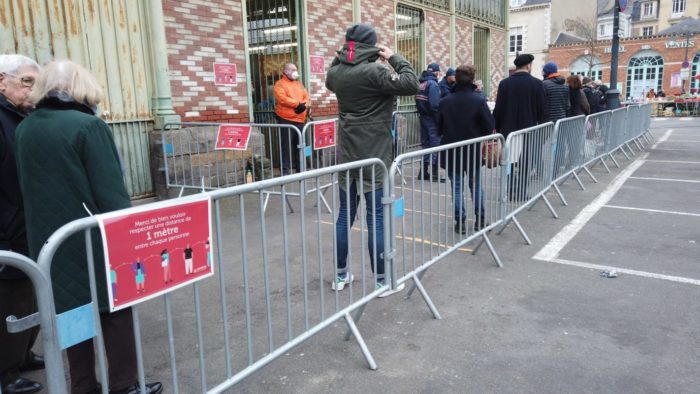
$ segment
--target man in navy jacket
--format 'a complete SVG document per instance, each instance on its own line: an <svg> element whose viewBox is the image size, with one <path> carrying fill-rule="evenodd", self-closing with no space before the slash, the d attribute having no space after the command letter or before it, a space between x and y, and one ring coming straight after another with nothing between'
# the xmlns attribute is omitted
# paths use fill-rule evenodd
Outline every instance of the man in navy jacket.
<svg viewBox="0 0 700 394"><path fill-rule="evenodd" d="M443 145L485 136L491 134L495 126L495 122L484 97L475 91L476 87L473 83L476 69L472 65L458 67L456 71L456 82L451 95L443 99L439 105L439 116L438 129L441 136ZM452 193L454 206L455 232L462 234L466 234L466 211L462 191L464 174L466 173L474 207L474 230L478 231L486 225L485 221L484 194L480 184L481 162L481 153L480 144L474 144L467 147L454 148L443 153L441 163L445 168L452 185Z"/></svg>
<svg viewBox="0 0 700 394"><path fill-rule="evenodd" d="M422 74L419 80L419 90L415 97L417 110L420 118L421 134L421 147L425 149L440 145L440 138L437 131L437 113L441 97L440 88L438 84L438 75L440 71L440 65L432 62ZM430 180L434 182L444 182L444 179L439 178L438 171L437 154L423 156L423 168L417 179Z"/></svg>

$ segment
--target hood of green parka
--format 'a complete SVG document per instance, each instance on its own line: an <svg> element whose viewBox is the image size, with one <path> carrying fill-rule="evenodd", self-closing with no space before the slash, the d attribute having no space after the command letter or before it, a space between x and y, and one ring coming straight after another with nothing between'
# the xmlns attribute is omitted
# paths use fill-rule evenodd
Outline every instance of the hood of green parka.
<svg viewBox="0 0 700 394"><path fill-rule="evenodd" d="M379 57L379 48L373 45L355 42L346 42L343 47L339 52L339 61L346 64L355 65L366 62L375 62Z"/></svg>

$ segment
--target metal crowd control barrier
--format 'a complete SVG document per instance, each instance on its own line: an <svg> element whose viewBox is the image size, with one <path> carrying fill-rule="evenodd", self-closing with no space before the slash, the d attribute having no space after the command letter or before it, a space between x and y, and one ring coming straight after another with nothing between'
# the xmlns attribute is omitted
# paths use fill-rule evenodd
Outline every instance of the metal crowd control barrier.
<svg viewBox="0 0 700 394"><path fill-rule="evenodd" d="M552 187L554 188L561 200L563 205L568 205L558 184L565 182L570 176L574 176L581 188L585 188L577 174L577 171L583 162L586 139L586 119L584 115L562 119L556 121L554 134L555 136L553 164L552 177Z"/></svg>
<svg viewBox="0 0 700 394"><path fill-rule="evenodd" d="M416 150L421 148L421 135L419 113L416 111L399 110L392 113L392 132L395 143L395 156L408 152Z"/></svg>
<svg viewBox="0 0 700 394"><path fill-rule="evenodd" d="M409 290L408 297L417 288L436 319L440 319L440 315L421 282L422 277L429 268L452 253L470 251L463 246L474 239L480 238L485 241L498 266L502 266L500 259L489 239L488 231L502 223L502 213L499 205L502 185L501 179L505 173L505 169L498 166L498 157L482 156L482 148L488 145L503 145L503 138L499 133L489 136L399 155L392 164L389 177L392 189L393 212L401 218L392 222L392 249L396 254L393 267L396 271L392 276L396 278L397 285L413 279L413 287ZM444 183L417 180L415 174L421 169L422 155L436 153L449 179ZM482 159L490 159L493 167L482 166Z"/></svg>
<svg viewBox="0 0 700 394"><path fill-rule="evenodd" d="M314 129L316 125L320 125L333 121L335 133L333 138L337 139L338 135L339 127L337 118L323 120L313 121L306 123L302 131L304 139L305 153L304 165L301 171L305 171L311 168L324 168L337 165L339 153L337 147L337 141L333 141L331 146L323 147L329 145L329 141L324 141L322 136L317 136ZM325 179L318 179L314 178L304 182L304 189L303 193L309 194L321 190L321 201L324 205L330 214L331 208L325 197L326 190L334 185L333 180L329 177ZM315 138L320 138L316 142Z"/></svg>
<svg viewBox="0 0 700 394"><path fill-rule="evenodd" d="M342 318L349 326L344 339L355 338L371 369L378 368L356 325L367 303L389 289L391 253L382 253L386 258L387 285L379 285L368 267L365 251L370 243L391 245L390 227L389 181L384 163L378 159L369 159L208 192L212 199L216 259L218 280L210 279L192 284L136 306L132 306L139 384L144 387L148 361L161 365L164 352L147 359L141 343L168 349L171 378L164 392L223 392ZM351 174L382 188L365 190L361 181L357 188L359 194L380 190L383 217L375 208L370 208L378 222L373 232L366 220L354 227L348 226L348 271L354 274L354 279L344 291L331 293L331 284L338 275L336 237L336 227L319 208L321 190L302 195L298 205L299 215L289 216L282 201L269 207L266 217L262 190L279 187L284 198L287 189L311 179L345 177L348 184ZM107 369L98 311L91 234L99 222L94 216L67 223L50 237L40 254L38 268L29 269L30 264L8 253L0 253L0 262L26 269L34 281L39 297L51 393L65 393L65 384L60 351L55 351L54 314L47 306L53 305L49 274L54 254L66 240L81 233L85 236L97 342L98 367L103 393L107 393ZM333 187L331 203L334 218L338 216L340 191ZM163 316L159 322L150 321L146 329L140 325L140 316ZM305 199L315 200L317 205L312 211L305 207ZM281 223L268 223L270 213L281 217ZM222 211L234 216L233 220L222 220ZM377 249L372 270L377 273ZM162 315L157 306L157 299L163 302ZM194 293L190 303L186 288ZM362 258L353 257L353 250L362 254ZM206 309L202 304L221 304ZM192 329L192 317L196 333L186 332Z"/></svg>
<svg viewBox="0 0 700 394"><path fill-rule="evenodd" d="M41 327L40 333L46 372L46 385L51 394L67 394L66 389L62 351L59 345L56 317L50 271L50 267L36 263L28 258L14 252L0 251L0 265L6 265L20 270L31 280L37 300L38 312L30 316L22 317L8 316L5 321L0 321L0 324L7 324L8 332L13 333L24 331L37 325Z"/></svg>
<svg viewBox="0 0 700 394"><path fill-rule="evenodd" d="M583 150L584 152L583 164L581 166L581 170L585 171L593 181L597 183L598 181L588 167L599 161L603 164L607 172L611 172L604 159L611 147L608 145L611 121L611 111L605 111L598 113L586 116L586 139Z"/></svg>

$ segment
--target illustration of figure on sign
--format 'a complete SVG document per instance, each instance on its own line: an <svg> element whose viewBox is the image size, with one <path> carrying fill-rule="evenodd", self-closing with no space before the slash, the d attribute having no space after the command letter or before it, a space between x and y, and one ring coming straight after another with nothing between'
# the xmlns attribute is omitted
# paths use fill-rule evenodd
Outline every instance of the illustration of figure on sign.
<svg viewBox="0 0 700 394"><path fill-rule="evenodd" d="M241 140L239 137L236 142L236 147L240 147L241 141Z"/></svg>
<svg viewBox="0 0 700 394"><path fill-rule="evenodd" d="M117 274L115 270L111 268L110 273L110 279L112 291L112 297L114 301L118 301L117 292Z"/></svg>
<svg viewBox="0 0 700 394"><path fill-rule="evenodd" d="M207 257L207 267L211 267L211 247L210 242L211 241L207 240L205 246Z"/></svg>
<svg viewBox="0 0 700 394"><path fill-rule="evenodd" d="M137 293L145 292L145 277L146 273L145 266L142 260L138 256L136 260L132 265L132 272L134 273Z"/></svg>
<svg viewBox="0 0 700 394"><path fill-rule="evenodd" d="M231 136L229 139L229 145L233 145L233 139Z"/></svg>
<svg viewBox="0 0 700 394"><path fill-rule="evenodd" d="M193 251L189 243L188 243L186 248L184 249L185 267L185 272L186 276L187 276L193 273Z"/></svg>
<svg viewBox="0 0 700 394"><path fill-rule="evenodd" d="M161 266L163 270L163 277L164 283L167 283L172 281L171 275L170 262L170 257L167 249L163 249L161 253Z"/></svg>

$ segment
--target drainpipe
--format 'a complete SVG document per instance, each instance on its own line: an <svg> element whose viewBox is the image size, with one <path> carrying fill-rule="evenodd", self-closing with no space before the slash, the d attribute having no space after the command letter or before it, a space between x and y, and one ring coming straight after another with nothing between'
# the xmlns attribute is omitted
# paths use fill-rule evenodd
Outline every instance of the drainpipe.
<svg viewBox="0 0 700 394"><path fill-rule="evenodd" d="M155 124L154 126L156 130L162 129L165 124L173 122L180 122L180 117L173 109L168 67L167 46L164 23L164 18L161 0L152 0L147 2L148 5L150 28L152 55L155 83L154 118Z"/></svg>

